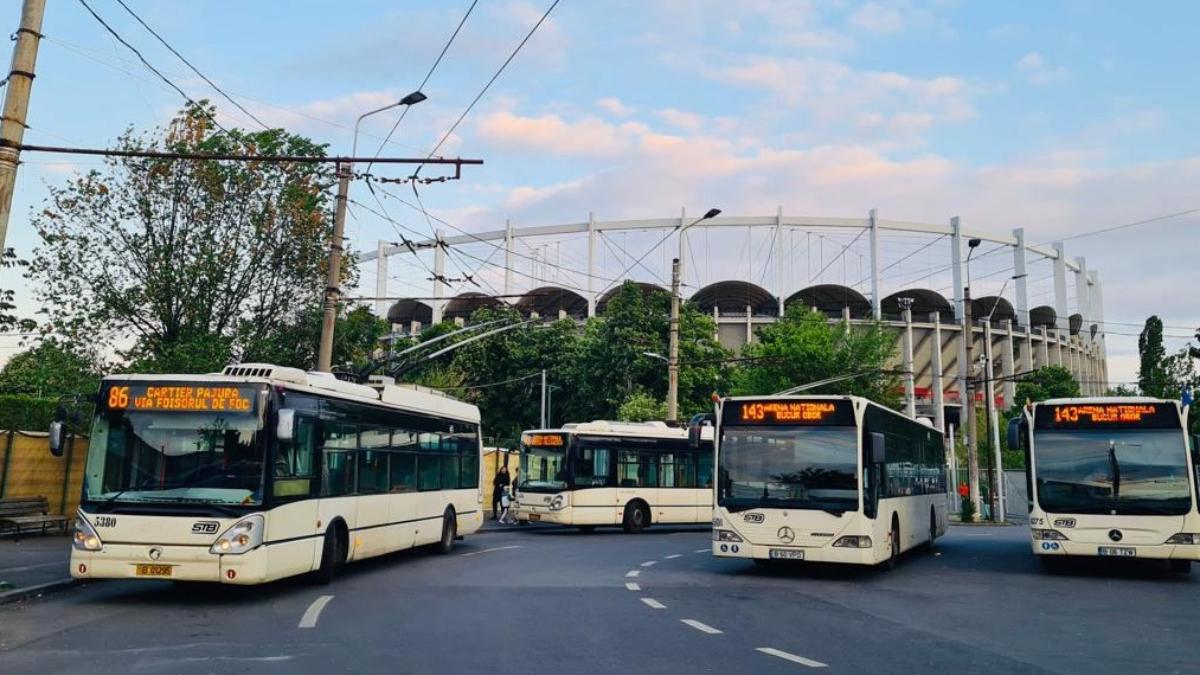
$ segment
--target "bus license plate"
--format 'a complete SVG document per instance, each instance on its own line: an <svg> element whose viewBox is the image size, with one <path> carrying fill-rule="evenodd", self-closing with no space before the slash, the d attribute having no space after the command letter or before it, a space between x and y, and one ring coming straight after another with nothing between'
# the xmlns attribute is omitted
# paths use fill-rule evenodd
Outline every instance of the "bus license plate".
<svg viewBox="0 0 1200 675"><path fill-rule="evenodd" d="M541 517L540 514L536 514L532 513L528 515L529 522L530 521L540 521Z"/></svg>
<svg viewBox="0 0 1200 675"><path fill-rule="evenodd" d="M1103 556L1130 557L1135 557L1136 553L1136 549L1131 547L1112 547L1102 546L1098 548L1098 555Z"/></svg>
<svg viewBox="0 0 1200 675"><path fill-rule="evenodd" d="M135 570L136 576L161 577L168 577L172 576L172 566L166 565L138 564Z"/></svg>
<svg viewBox="0 0 1200 675"><path fill-rule="evenodd" d="M770 549L769 556L772 559L804 560L805 556L803 550Z"/></svg>

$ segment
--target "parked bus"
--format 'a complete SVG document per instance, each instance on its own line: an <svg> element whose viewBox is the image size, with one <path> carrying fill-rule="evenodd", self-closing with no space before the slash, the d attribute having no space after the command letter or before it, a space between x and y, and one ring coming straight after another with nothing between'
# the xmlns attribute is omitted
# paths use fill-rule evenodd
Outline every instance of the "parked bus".
<svg viewBox="0 0 1200 675"><path fill-rule="evenodd" d="M892 565L901 553L924 543L930 546L947 528L947 505L945 454L942 435L926 422L915 420L865 399L851 396L780 396L724 398L717 407L717 478L712 548L715 556L753 559L757 561L785 560Z"/></svg>
<svg viewBox="0 0 1200 675"><path fill-rule="evenodd" d="M516 514L519 521L563 524L590 531L599 526L622 526L626 532L638 532L654 524L710 523L712 516L713 449L711 435L693 445L689 444L687 431L658 422L632 423L597 421L523 433L521 439L521 467Z"/></svg>
<svg viewBox="0 0 1200 675"><path fill-rule="evenodd" d="M1022 415L1009 423L1009 445L1026 450L1032 550L1048 567L1070 556L1167 559L1173 572L1188 573L1192 561L1200 558L1200 514L1197 510L1196 447L1188 451L1187 409L1176 402L1140 397L1055 399L1027 406Z"/></svg>
<svg viewBox="0 0 1200 675"><path fill-rule="evenodd" d="M480 422L478 408L434 392L390 384L374 387L340 381L331 375L263 364L246 364L211 375L127 375L105 378L100 387L84 473L82 500L74 530L71 573L75 578L143 578L254 584L314 571L327 583L341 564L416 546L431 545L448 554L459 535L475 532L483 523L479 480ZM62 452L62 423L53 424L51 450Z"/></svg>

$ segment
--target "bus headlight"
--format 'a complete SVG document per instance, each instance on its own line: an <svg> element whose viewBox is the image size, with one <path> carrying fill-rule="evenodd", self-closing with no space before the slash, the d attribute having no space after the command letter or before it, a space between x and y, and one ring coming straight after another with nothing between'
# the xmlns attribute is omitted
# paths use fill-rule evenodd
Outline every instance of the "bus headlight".
<svg viewBox="0 0 1200 675"><path fill-rule="evenodd" d="M872 541L869 536L857 535L848 535L839 538L831 545L834 547L859 548L872 548Z"/></svg>
<svg viewBox="0 0 1200 675"><path fill-rule="evenodd" d="M73 540L74 549L86 551L99 551L102 547L102 542L92 525L81 515L77 515L74 525Z"/></svg>
<svg viewBox="0 0 1200 675"><path fill-rule="evenodd" d="M1179 533L1172 536L1166 540L1165 544L1200 544L1200 533Z"/></svg>
<svg viewBox="0 0 1200 675"><path fill-rule="evenodd" d="M1060 541L1064 541L1068 540L1066 536L1056 530L1050 529L1031 529L1033 540Z"/></svg>
<svg viewBox="0 0 1200 675"><path fill-rule="evenodd" d="M222 555L231 555L242 554L262 545L265 526L263 515L255 514L242 519L231 527L216 540L210 549L210 553Z"/></svg>
<svg viewBox="0 0 1200 675"><path fill-rule="evenodd" d="M714 529L713 532L713 541L742 542L743 540L737 533L730 530Z"/></svg>
<svg viewBox="0 0 1200 675"><path fill-rule="evenodd" d="M565 500L564 496L560 494L555 496L550 503L549 508L554 511L561 510L565 505Z"/></svg>

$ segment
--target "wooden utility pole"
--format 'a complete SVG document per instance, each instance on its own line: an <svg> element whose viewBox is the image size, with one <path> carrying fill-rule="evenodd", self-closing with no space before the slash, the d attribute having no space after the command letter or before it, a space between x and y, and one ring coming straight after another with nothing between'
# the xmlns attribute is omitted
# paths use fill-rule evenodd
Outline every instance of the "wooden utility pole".
<svg viewBox="0 0 1200 675"><path fill-rule="evenodd" d="M344 231L351 167L349 163L340 163L336 169L339 181L335 209L334 229L330 246L327 281L322 329L320 337L317 369L322 372L330 372L332 363L333 337L340 297L341 263L343 249Z"/></svg>
<svg viewBox="0 0 1200 675"><path fill-rule="evenodd" d="M22 142L35 68L45 7L45 0L24 0L22 10L20 25L17 31L11 70L8 74L2 118L0 122L0 255L4 251Z"/></svg>

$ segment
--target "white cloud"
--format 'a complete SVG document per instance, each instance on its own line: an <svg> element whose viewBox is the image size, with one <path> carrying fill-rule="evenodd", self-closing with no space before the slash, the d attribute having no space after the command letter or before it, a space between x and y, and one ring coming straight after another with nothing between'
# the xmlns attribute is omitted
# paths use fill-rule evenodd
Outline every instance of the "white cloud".
<svg viewBox="0 0 1200 675"><path fill-rule="evenodd" d="M697 132L703 127L704 121L703 117L695 113L680 110L672 108L667 108L654 111L655 116L656 116L672 126L688 131Z"/></svg>
<svg viewBox="0 0 1200 675"><path fill-rule="evenodd" d="M620 99L613 97L605 97L597 100L596 105L603 110L619 117L628 117L636 112L636 108L625 104Z"/></svg>
<svg viewBox="0 0 1200 675"><path fill-rule="evenodd" d="M1070 75L1069 70L1062 66L1051 67L1039 52L1029 52L1018 60L1015 67L1019 71L1025 73L1028 81L1035 86L1043 86L1064 80Z"/></svg>
<svg viewBox="0 0 1200 675"><path fill-rule="evenodd" d="M1017 69L1025 71L1041 69L1044 64L1044 59L1040 53L1036 52L1029 52L1022 57L1016 64Z"/></svg>
<svg viewBox="0 0 1200 675"><path fill-rule="evenodd" d="M896 6L888 6L878 2L867 2L850 15L848 21L851 26L869 32L880 34L887 34L899 32L906 26L899 10Z"/></svg>

